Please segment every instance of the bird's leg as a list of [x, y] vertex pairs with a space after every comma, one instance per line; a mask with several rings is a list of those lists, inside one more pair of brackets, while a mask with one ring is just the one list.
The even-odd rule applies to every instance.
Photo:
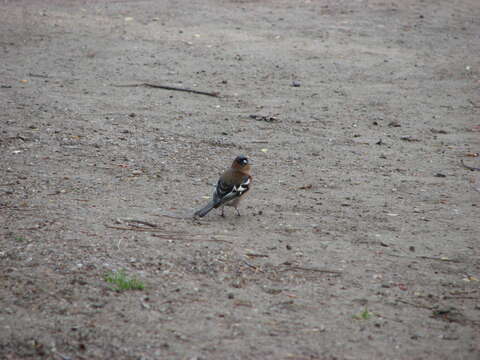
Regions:
[[239, 211], [238, 207], [235, 207], [236, 213], [237, 211], [237, 216], [241, 216], [240, 212]]
[[225, 217], [224, 210], [224, 206], [222, 206], [221, 209], [221, 216], [224, 217]]

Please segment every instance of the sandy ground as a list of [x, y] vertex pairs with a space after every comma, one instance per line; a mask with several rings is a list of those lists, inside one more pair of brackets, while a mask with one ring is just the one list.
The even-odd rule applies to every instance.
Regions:
[[[153, 1], [0, 1], [0, 304], [0, 359], [96, 359], [480, 359], [480, 173], [461, 166], [480, 167], [480, 1], [400, 0]], [[230, 208], [225, 219], [213, 213], [198, 221], [190, 215], [207, 201], [219, 173], [239, 154], [247, 154], [253, 163], [254, 184], [237, 217]], [[121, 271], [145, 284], [145, 290], [115, 291], [104, 275]], [[219, 93], [218, 97], [140, 86], [117, 86], [151, 83]]]

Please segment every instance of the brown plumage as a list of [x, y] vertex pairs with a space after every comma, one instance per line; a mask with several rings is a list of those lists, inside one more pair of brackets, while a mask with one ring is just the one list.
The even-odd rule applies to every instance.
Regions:
[[241, 216], [238, 207], [241, 200], [250, 188], [252, 180], [250, 173], [251, 169], [251, 166], [247, 157], [240, 155], [235, 158], [230, 168], [225, 171], [220, 177], [218, 181], [213, 195], [213, 199], [204, 207], [196, 212], [194, 216], [202, 217], [209, 213], [212, 209], [221, 207], [222, 211], [221, 215], [224, 216], [224, 206], [232, 206], [236, 209], [237, 215]]

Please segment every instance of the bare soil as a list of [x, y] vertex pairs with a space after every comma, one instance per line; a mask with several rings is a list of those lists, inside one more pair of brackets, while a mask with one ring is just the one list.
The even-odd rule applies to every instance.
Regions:
[[[462, 166], [480, 167], [480, 2], [476, 0], [338, 0], [66, 1], [2, 1], [0, 5], [0, 354], [1, 359], [480, 359], [480, 173]], [[241, 218], [228, 208], [225, 219], [214, 212], [198, 221], [190, 216], [208, 200], [219, 173], [240, 153], [252, 158], [254, 186], [241, 208]], [[144, 290], [115, 291], [104, 275], [120, 270], [146, 284]], [[142, 86], [117, 86], [150, 83], [219, 93], [218, 97]]]

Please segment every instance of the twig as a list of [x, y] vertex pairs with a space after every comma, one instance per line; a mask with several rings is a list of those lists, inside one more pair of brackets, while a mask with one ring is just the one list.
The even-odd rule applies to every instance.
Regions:
[[[213, 238], [209, 239], [196, 239], [185, 237], [178, 237], [172, 236], [168, 234], [151, 234], [151, 236], [162, 239], [167, 240], [178, 241], [176, 240], [191, 241], [196, 241], [215, 242], [219, 242], [231, 244], [234, 243], [226, 240], [225, 240]], [[193, 236], [198, 236], [196, 235], [190, 235]]]
[[463, 159], [462, 158], [461, 163], [463, 166], [464, 167], [467, 169], [468, 169], [472, 171], [480, 171], [480, 168], [474, 167], [469, 166], [464, 163]]
[[242, 260], [243, 263], [249, 267], [255, 270], [263, 273], [264, 271], [259, 268], [258, 267], [251, 264], [244, 260]]
[[456, 259], [440, 258], [425, 256], [416, 256], [416, 258], [432, 260], [447, 262], [452, 262], [459, 263], [462, 262]]
[[125, 222], [136, 223], [148, 226], [155, 228], [158, 228], [158, 225], [156, 224], [141, 220], [131, 219], [118, 219]]
[[233, 242], [231, 241], [220, 239], [214, 236], [213, 235], [212, 239], [208, 240], [205, 241], [220, 242], [222, 242], [230, 244], [233, 244]]
[[475, 300], [479, 298], [476, 296], [444, 296], [441, 298], [446, 299], [475, 299]]
[[17, 184], [14, 183], [7, 183], [3, 184], [0, 184], [0, 186], [12, 186]]
[[390, 256], [394, 257], [403, 258], [412, 260], [419, 259], [425, 259], [438, 261], [447, 262], [451, 262], [460, 263], [461, 261], [456, 259], [440, 258], [436, 257], [424, 256], [413, 256], [415, 257], [409, 256], [399, 255], [390, 253], [386, 253], [384, 254]]
[[304, 271], [308, 271], [324, 273], [337, 274], [342, 274], [342, 271], [324, 269], [314, 268], [307, 268], [298, 266], [294, 266], [286, 269], [280, 270], [281, 271], [297, 271], [295, 270]]
[[420, 304], [412, 303], [408, 301], [402, 299], [398, 299], [397, 297], [396, 301], [409, 305], [420, 308], [428, 309], [429, 310], [433, 310], [434, 308], [429, 306]]
[[153, 84], [148, 83], [144, 83], [144, 86], [155, 88], [158, 88], [167, 90], [180, 91], [192, 93], [209, 96], [213, 97], [217, 97], [219, 96], [219, 92], [206, 92], [187, 88], [183, 88], [168, 86]]
[[244, 254], [249, 257], [255, 257], [266, 258], [270, 256], [267, 254], [263, 254], [249, 253]]
[[[213, 237], [209, 239], [204, 239], [193, 238], [198, 236], [202, 236], [204, 234], [188, 234], [180, 232], [168, 231], [158, 228], [152, 228], [130, 227], [114, 226], [112, 225], [104, 224], [105, 227], [120, 230], [125, 230], [143, 232], [152, 232], [151, 236], [167, 240], [174, 240], [195, 241], [199, 241], [222, 242], [232, 244], [233, 242]], [[151, 224], [157, 226], [159, 225]]]
[[135, 227], [126, 227], [116, 226], [105, 224], [103, 225], [109, 228], [120, 230], [126, 230], [144, 232], [148, 232], [163, 231], [162, 229], [154, 228], [154, 229]]
[[155, 216], [162, 217], [166, 217], [176, 219], [188, 219], [193, 218], [193, 214], [192, 216], [179, 216], [164, 214], [152, 214]]
[[130, 84], [122, 85], [114, 84], [111, 86], [120, 87], [138, 87], [142, 86], [147, 87], [156, 88], [175, 91], [179, 91], [186, 92], [203, 95], [214, 97], [218, 97], [220, 93], [216, 92], [206, 92], [187, 88], [183, 88], [171, 86], [162, 85], [158, 84], [144, 83], [140, 83], [138, 84]]
[[29, 73], [28, 76], [32, 77], [45, 78], [49, 78], [49, 76], [48, 75], [38, 74], [33, 73]]
[[[106, 227], [119, 230], [125, 230], [143, 232], [158, 232], [156, 233], [163, 232], [164, 234], [179, 235], [184, 234], [183, 232], [169, 231], [165, 231], [164, 229], [158, 228], [146, 228], [135, 226], [128, 227], [116, 226], [104, 224]], [[193, 236], [199, 236], [196, 234], [194, 235], [190, 235]]]

